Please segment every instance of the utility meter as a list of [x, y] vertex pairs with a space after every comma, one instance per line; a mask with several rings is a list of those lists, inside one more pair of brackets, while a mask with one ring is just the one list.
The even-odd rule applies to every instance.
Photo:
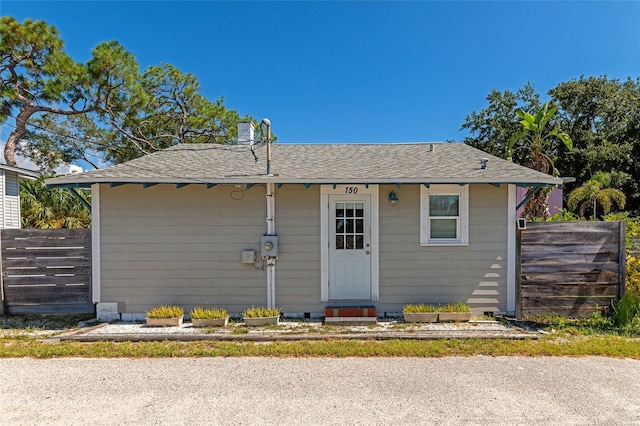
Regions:
[[278, 235], [263, 235], [261, 241], [261, 256], [264, 258], [276, 258], [278, 255]]

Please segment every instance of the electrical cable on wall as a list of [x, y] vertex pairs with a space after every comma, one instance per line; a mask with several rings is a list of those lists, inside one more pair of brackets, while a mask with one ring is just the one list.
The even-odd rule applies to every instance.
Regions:
[[[232, 200], [238, 201], [243, 199], [244, 197], [244, 190], [243, 190], [239, 188], [234, 189], [236, 190], [231, 191], [229, 195]], [[241, 195], [235, 195], [237, 196], [232, 195], [235, 193], [239, 193]]]

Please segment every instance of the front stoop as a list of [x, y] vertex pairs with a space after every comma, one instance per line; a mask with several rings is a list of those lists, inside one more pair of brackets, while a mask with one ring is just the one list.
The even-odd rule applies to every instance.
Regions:
[[327, 306], [325, 309], [325, 318], [334, 317], [376, 317], [376, 310], [375, 306], [371, 305], [357, 305], [353, 306]]
[[373, 325], [377, 324], [376, 308], [372, 305], [358, 305], [354, 306], [329, 306], [325, 308], [325, 324], [338, 325], [342, 325], [346, 326], [351, 325]]

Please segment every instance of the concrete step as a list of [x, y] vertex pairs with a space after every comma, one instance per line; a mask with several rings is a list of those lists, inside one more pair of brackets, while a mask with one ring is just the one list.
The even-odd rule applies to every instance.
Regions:
[[338, 305], [334, 306], [327, 306], [325, 309], [325, 318], [336, 317], [376, 317], [376, 310], [375, 306], [371, 305], [343, 305], [339, 306]]

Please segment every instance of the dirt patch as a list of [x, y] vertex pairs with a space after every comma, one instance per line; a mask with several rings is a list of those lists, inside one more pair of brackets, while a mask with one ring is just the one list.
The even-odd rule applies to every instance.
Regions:
[[92, 314], [86, 315], [8, 315], [0, 317], [0, 337], [46, 337], [55, 335], [88, 326], [93, 318]]

